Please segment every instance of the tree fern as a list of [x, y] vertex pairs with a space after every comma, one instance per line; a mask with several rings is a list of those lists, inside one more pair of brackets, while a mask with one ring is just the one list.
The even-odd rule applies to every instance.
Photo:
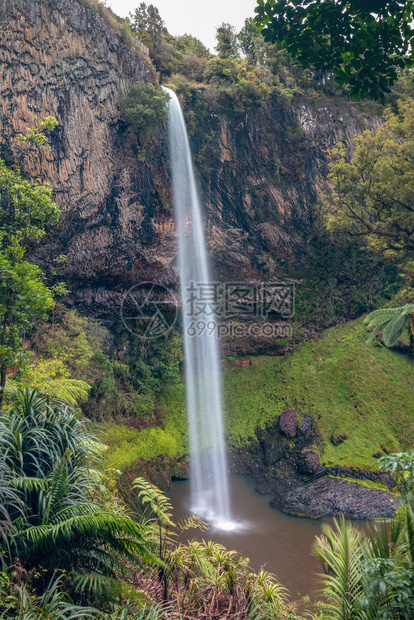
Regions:
[[391, 347], [395, 345], [405, 330], [408, 330], [410, 337], [410, 344], [412, 352], [414, 352], [414, 304], [407, 304], [403, 306], [395, 308], [384, 308], [373, 311], [365, 318], [364, 322], [369, 328], [374, 328], [367, 341], [372, 341], [376, 336], [382, 332], [382, 336], [384, 343], [387, 347]]
[[[158, 563], [157, 557], [150, 551], [150, 528], [136, 522], [124, 513], [113, 509], [102, 495], [100, 477], [96, 473], [102, 466], [101, 443], [77, 417], [68, 405], [63, 402], [29, 390], [19, 393], [14, 404], [0, 418], [0, 489], [5, 488], [4, 496], [12, 494], [16, 501], [8, 504], [7, 518], [10, 525], [0, 541], [0, 556], [11, 563], [16, 556], [25, 562], [26, 570], [40, 566], [51, 571], [57, 569], [79, 576], [79, 583], [97, 584], [106, 578], [111, 579], [127, 571], [129, 567], [147, 562]], [[92, 576], [88, 583], [87, 577], [82, 581], [81, 574]]]

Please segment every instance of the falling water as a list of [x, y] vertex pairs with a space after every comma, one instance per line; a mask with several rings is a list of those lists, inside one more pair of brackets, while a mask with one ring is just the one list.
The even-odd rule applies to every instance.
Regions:
[[214, 324], [215, 316], [204, 311], [197, 314], [196, 318], [190, 315], [188, 300], [191, 283], [196, 286], [196, 293], [211, 282], [199, 200], [197, 192], [188, 138], [184, 119], [179, 102], [174, 92], [165, 88], [170, 96], [169, 107], [169, 130], [174, 202], [179, 241], [179, 261], [184, 337], [184, 348], [186, 371], [186, 388], [190, 443], [191, 485], [192, 510], [218, 528], [231, 529], [233, 525], [230, 519], [229, 498], [223, 424], [218, 344], [215, 330], [201, 329], [193, 336], [192, 324]]

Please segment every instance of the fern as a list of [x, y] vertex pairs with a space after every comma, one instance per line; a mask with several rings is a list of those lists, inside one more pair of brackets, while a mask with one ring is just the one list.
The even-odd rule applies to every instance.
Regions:
[[[87, 429], [67, 404], [30, 390], [24, 390], [16, 395], [15, 403], [0, 418], [0, 496], [13, 498], [4, 514], [8, 526], [0, 529], [0, 557], [11, 565], [14, 557], [19, 557], [28, 569], [41, 566], [50, 571], [57, 569], [79, 575], [78, 584], [98, 585], [99, 580], [112, 579], [143, 563], [160, 564], [151, 549], [151, 533], [149, 528], [136, 522], [120, 511], [114, 509], [102, 494], [102, 477], [97, 474], [102, 466], [102, 444]], [[88, 581], [87, 574], [98, 575], [93, 581]]]
[[364, 323], [370, 328], [374, 328], [368, 340], [369, 342], [372, 341], [382, 332], [384, 344], [388, 347], [394, 346], [405, 330], [408, 329], [411, 335], [410, 337], [411, 345], [413, 345], [414, 335], [414, 304], [408, 304], [397, 308], [384, 308], [373, 311], [364, 319]]
[[172, 520], [172, 505], [168, 498], [154, 485], [144, 479], [144, 478], [140, 477], [135, 479], [132, 488], [135, 490], [139, 490], [138, 496], [144, 508], [148, 506], [151, 516], [148, 518], [155, 519], [161, 526], [174, 526], [174, 522]]

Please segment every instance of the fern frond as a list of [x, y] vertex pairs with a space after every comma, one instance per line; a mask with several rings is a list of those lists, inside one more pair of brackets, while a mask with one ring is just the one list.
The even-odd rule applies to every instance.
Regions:
[[382, 331], [384, 344], [388, 347], [394, 346], [406, 328], [409, 328], [414, 315], [414, 304], [407, 304], [403, 306], [395, 308], [384, 308], [378, 309], [372, 312], [365, 317], [364, 322], [369, 328], [374, 328], [367, 342], [372, 342]]
[[154, 516], [163, 526], [170, 526], [174, 527], [175, 525], [172, 519], [172, 505], [170, 501], [162, 491], [157, 487], [143, 478], [141, 477], [135, 479], [132, 488], [135, 490], [139, 490], [138, 496], [143, 506], [148, 505]]
[[192, 529], [197, 529], [201, 531], [205, 531], [209, 528], [209, 524], [201, 519], [199, 516], [194, 514], [190, 516], [186, 516], [177, 523], [177, 528], [182, 532]]

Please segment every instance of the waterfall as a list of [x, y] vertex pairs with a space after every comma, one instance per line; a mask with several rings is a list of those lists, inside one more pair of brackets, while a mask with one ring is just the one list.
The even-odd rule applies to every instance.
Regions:
[[192, 510], [217, 528], [231, 529], [226, 458], [223, 425], [219, 356], [216, 330], [203, 329], [203, 325], [217, 325], [214, 310], [214, 302], [204, 309], [201, 303], [193, 317], [190, 312], [189, 297], [193, 295], [193, 300], [206, 295], [211, 289], [211, 281], [200, 207], [186, 127], [179, 101], [173, 91], [165, 89], [170, 96], [169, 106], [169, 131], [174, 205], [179, 241], [179, 262], [183, 324], [187, 409], [190, 444], [190, 474]]

